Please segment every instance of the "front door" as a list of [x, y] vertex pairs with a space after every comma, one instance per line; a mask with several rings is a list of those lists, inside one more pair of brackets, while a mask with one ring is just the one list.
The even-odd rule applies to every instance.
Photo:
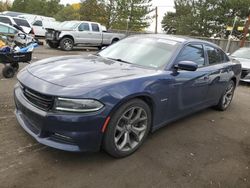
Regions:
[[180, 53], [178, 57], [174, 63], [176, 64], [181, 61], [190, 61], [194, 62], [198, 64], [198, 68], [196, 71], [192, 71], [178, 70], [177, 72], [173, 72], [172, 77], [172, 83], [170, 87], [172, 91], [169, 103], [170, 103], [168, 112], [171, 117], [168, 118], [173, 118], [184, 115], [202, 108], [206, 102], [206, 98], [208, 90], [209, 78], [209, 71], [206, 67], [206, 62], [204, 49], [202, 44], [195, 43], [186, 45]]

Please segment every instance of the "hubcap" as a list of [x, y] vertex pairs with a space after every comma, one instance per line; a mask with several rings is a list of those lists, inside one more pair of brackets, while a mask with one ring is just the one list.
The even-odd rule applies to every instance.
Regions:
[[148, 123], [147, 118], [148, 120], [147, 114], [143, 108], [139, 107], [132, 107], [123, 113], [118, 122], [115, 128], [115, 137], [114, 135], [115, 144], [118, 150], [123, 151], [129, 151], [135, 148], [142, 140], [145, 134], [147, 129]]
[[223, 104], [224, 108], [227, 108], [230, 104], [232, 100], [234, 91], [234, 85], [231, 83], [228, 87], [225, 94], [224, 93], [223, 100]]
[[64, 47], [67, 51], [68, 50], [72, 48], [72, 41], [68, 40], [65, 40], [64, 43]]

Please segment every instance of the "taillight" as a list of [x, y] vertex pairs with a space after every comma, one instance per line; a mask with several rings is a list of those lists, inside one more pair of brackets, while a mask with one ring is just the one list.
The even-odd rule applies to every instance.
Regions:
[[34, 31], [34, 29], [32, 28], [29, 34], [35, 34]]

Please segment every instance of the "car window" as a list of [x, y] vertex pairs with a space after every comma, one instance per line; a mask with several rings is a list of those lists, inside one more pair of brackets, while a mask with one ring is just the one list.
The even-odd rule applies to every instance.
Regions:
[[15, 18], [12, 19], [16, 22], [17, 25], [26, 27], [30, 27], [30, 26], [27, 20], [26, 20]]
[[116, 60], [116, 59], [124, 61], [133, 64], [153, 68], [161, 68], [167, 65], [179, 46], [178, 42], [166, 39], [151, 38], [146, 36], [144, 37], [129, 37], [118, 42], [112, 45], [101, 51], [98, 55], [105, 58], [110, 59]]
[[97, 32], [101, 31], [99, 29], [99, 28], [98, 24], [91, 24], [92, 30], [92, 31]]
[[0, 33], [8, 33], [9, 28], [6, 26], [0, 25]]
[[14, 29], [10, 28], [9, 29], [8, 33], [10, 34], [14, 34], [18, 33], [18, 31]]
[[78, 28], [79, 31], [89, 31], [90, 29], [89, 24], [87, 23], [81, 23]]
[[223, 63], [229, 61], [228, 57], [225, 54], [222, 50], [215, 48], [211, 46], [206, 45], [206, 49], [208, 57], [208, 60], [210, 65], [213, 64]]
[[197, 63], [199, 67], [201, 67], [205, 65], [204, 50], [202, 45], [196, 44], [191, 44], [185, 47], [184, 48], [180, 55], [177, 59], [177, 62], [184, 61], [191, 61]]
[[0, 25], [0, 33], [12, 34], [16, 34], [17, 32], [18, 31], [14, 29], [3, 25]]
[[38, 20], [36, 21], [31, 25], [36, 26], [41, 26], [42, 28], [43, 24], [41, 20]]
[[0, 22], [12, 25], [11, 20], [9, 18], [3, 17], [0, 16]]

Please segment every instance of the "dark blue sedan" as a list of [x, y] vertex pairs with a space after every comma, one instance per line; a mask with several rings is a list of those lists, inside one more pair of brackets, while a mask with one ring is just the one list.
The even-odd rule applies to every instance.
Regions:
[[225, 110], [229, 107], [241, 74], [241, 65], [237, 62], [230, 61], [227, 55], [217, 46], [208, 42], [182, 37], [177, 37], [165, 35], [143, 35], [129, 37], [110, 46], [97, 54], [86, 57], [82, 56], [68, 56], [48, 58], [29, 65], [18, 74], [18, 83], [15, 88], [16, 117], [21, 126], [40, 143], [56, 148], [68, 151], [97, 151], [101, 148], [114, 157], [124, 157], [130, 155], [142, 145], [149, 133], [164, 126], [168, 123], [198, 111], [212, 106], [219, 110]]

